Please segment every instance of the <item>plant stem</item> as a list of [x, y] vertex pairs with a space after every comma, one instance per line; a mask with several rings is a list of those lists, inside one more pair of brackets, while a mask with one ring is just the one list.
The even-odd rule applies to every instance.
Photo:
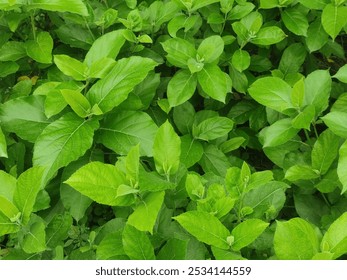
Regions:
[[34, 15], [35, 14], [31, 13], [30, 18], [32, 30], [34, 40], [36, 40], [36, 31], [35, 20]]

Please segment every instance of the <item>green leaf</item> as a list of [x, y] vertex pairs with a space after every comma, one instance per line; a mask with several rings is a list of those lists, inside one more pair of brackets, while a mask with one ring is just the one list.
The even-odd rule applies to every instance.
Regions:
[[63, 89], [60, 91], [63, 96], [65, 100], [70, 106], [76, 114], [82, 118], [86, 117], [90, 114], [91, 106], [89, 102], [83, 94], [78, 91], [74, 90], [67, 89]]
[[35, 40], [30, 40], [26, 41], [26, 47], [27, 55], [36, 61], [40, 63], [48, 64], [52, 62], [52, 58], [53, 40], [51, 36], [48, 32], [39, 32]]
[[312, 167], [317, 170], [322, 174], [325, 174], [329, 169], [332, 164], [335, 160], [337, 156], [339, 147], [340, 138], [328, 129], [319, 135], [319, 137], [315, 143], [313, 147], [311, 155], [312, 163]]
[[296, 136], [299, 131], [299, 129], [293, 127], [292, 124], [292, 120], [288, 118], [286, 118], [277, 121], [268, 127], [264, 127], [259, 134], [259, 139], [261, 143], [262, 143], [264, 148], [267, 147], [274, 147], [283, 144], [287, 142]]
[[333, 77], [344, 83], [347, 83], [347, 64], [343, 66], [339, 68], [339, 69], [335, 75]]
[[46, 231], [46, 238], [47, 242], [46, 243], [48, 248], [54, 248], [59, 245], [62, 244], [64, 240], [68, 238], [69, 230], [70, 232], [73, 221], [72, 217], [68, 212], [64, 212], [66, 213], [56, 215], [48, 225], [47, 224]]
[[98, 133], [99, 138], [98, 139], [102, 144], [116, 152], [118, 154], [123, 155], [127, 155], [131, 148], [140, 143], [140, 156], [152, 156], [152, 150], [155, 136], [158, 129], [150, 116], [143, 112], [137, 111], [119, 111], [116, 113], [107, 115], [104, 120]]
[[320, 115], [324, 110], [328, 107], [330, 94], [332, 83], [331, 78], [327, 70], [316, 70], [308, 75], [305, 80], [305, 105], [311, 105], [311, 104], [315, 106], [316, 116]]
[[0, 171], [0, 195], [6, 198], [8, 199], [6, 200], [12, 201], [14, 192], [16, 187], [16, 182], [17, 182], [16, 178], [5, 172], [1, 170]]
[[38, 165], [47, 167], [47, 178], [52, 178], [57, 170], [82, 156], [92, 145], [94, 132], [99, 126], [97, 119], [83, 120], [73, 113], [68, 113], [45, 128], [41, 135], [37, 139], [34, 146], [33, 163], [34, 167]]
[[11, 221], [16, 222], [17, 217], [19, 219], [21, 215], [21, 213], [17, 207], [10, 201], [6, 198], [1, 195], [0, 196], [0, 212], [9, 219], [9, 223]]
[[153, 228], [155, 224], [159, 211], [163, 203], [164, 199], [165, 191], [155, 192], [147, 194], [142, 200], [141, 198], [140, 204], [136, 208], [133, 213], [129, 216], [127, 224], [131, 225], [141, 231], [147, 231], [153, 234]]
[[126, 178], [134, 185], [138, 184], [139, 179], [140, 151], [139, 144], [138, 144], [131, 149], [126, 157], [125, 168], [126, 166]]
[[149, 71], [153, 70], [157, 63], [151, 59], [141, 57], [133, 56], [129, 58], [124, 58], [118, 61], [113, 69], [109, 72], [107, 76], [94, 84], [88, 92], [86, 97], [90, 102], [91, 105], [97, 104], [104, 113], [110, 111], [124, 101], [135, 86], [145, 79]]
[[198, 74], [198, 80], [200, 85], [204, 92], [212, 98], [221, 102], [225, 103], [227, 93], [231, 91], [232, 82], [230, 77], [217, 66], [218, 65], [211, 64], [207, 64]]
[[214, 3], [219, 2], [219, 0], [204, 0], [194, 1], [194, 0], [192, 1], [193, 3], [191, 11], [194, 11], [206, 6], [210, 5]]
[[109, 32], [103, 35], [96, 40], [94, 42], [87, 53], [85, 57], [84, 63], [86, 63], [90, 67], [95, 63], [100, 60], [104, 58], [108, 58], [115, 59], [117, 56], [121, 48], [125, 42], [124, 34], [124, 30], [114, 30], [116, 31]]
[[315, 51], [320, 50], [328, 41], [328, 35], [325, 31], [322, 25], [321, 20], [320, 18], [317, 18], [314, 22], [310, 24], [307, 32], [307, 36], [305, 39], [306, 44], [308, 48], [311, 53]]
[[305, 109], [296, 116], [292, 121], [292, 126], [297, 129], [305, 129], [310, 130], [310, 126], [314, 119], [315, 115], [315, 109], [314, 105], [308, 105]]
[[165, 244], [160, 250], [157, 256], [158, 261], [159, 260], [185, 260], [186, 258], [188, 243], [188, 241], [174, 238], [168, 240]]
[[234, 238], [235, 238], [233, 243], [231, 246], [233, 250], [238, 251], [252, 243], [258, 236], [262, 234], [265, 229], [269, 226], [269, 223], [267, 223], [261, 220], [257, 219], [249, 219], [244, 221], [239, 224], [233, 229], [231, 233]]
[[192, 166], [200, 160], [204, 152], [202, 144], [198, 141], [194, 140], [190, 135], [185, 135], [181, 137], [181, 152], [180, 161], [188, 168]]
[[123, 256], [126, 255], [126, 254], [123, 248], [122, 237], [122, 231], [117, 231], [109, 234], [105, 236], [97, 247], [96, 254], [96, 259], [99, 260], [107, 260], [118, 259], [117, 257]]
[[116, 61], [114, 59], [106, 57], [105, 57], [93, 62], [93, 63], [88, 70], [87, 79], [94, 78], [103, 78], [107, 76], [107, 75], [115, 65], [116, 63]]
[[21, 221], [23, 224], [27, 224], [30, 218], [31, 213], [32, 213], [36, 198], [40, 190], [44, 187], [43, 182], [44, 168], [35, 166], [29, 169], [20, 175], [17, 181], [17, 185], [13, 195], [13, 199], [14, 203], [22, 214], [21, 217]]
[[201, 178], [199, 175], [192, 173], [187, 175], [185, 183], [185, 188], [190, 199], [194, 201], [198, 201], [200, 199], [204, 198], [205, 192], [205, 188], [202, 183]]
[[236, 51], [235, 51], [232, 57], [231, 64], [232, 62], [233, 67], [240, 72], [244, 71], [245, 70], [249, 67], [251, 62], [251, 58], [248, 52], [240, 49]]
[[200, 241], [213, 246], [223, 249], [228, 249], [229, 247], [227, 240], [229, 233], [228, 229], [215, 217], [210, 214], [205, 212], [195, 211], [189, 211], [173, 218], [186, 230]]
[[217, 117], [209, 118], [203, 121], [193, 130], [193, 134], [194, 138], [195, 138], [207, 141], [213, 140], [220, 137], [224, 136], [230, 132], [232, 130], [234, 122], [230, 119], [226, 117], [222, 117], [218, 116]]
[[341, 194], [345, 193], [347, 190], [347, 175], [346, 171], [347, 165], [347, 141], [345, 141], [342, 145], [339, 150], [339, 157], [337, 171], [339, 179], [343, 186], [342, 189]]
[[195, 74], [191, 74], [189, 70], [183, 69], [175, 73], [175, 74], [169, 82], [168, 84], [167, 93], [168, 100], [171, 107], [174, 107], [184, 103], [192, 97], [196, 89], [197, 83], [197, 77]]
[[312, 9], [323, 10], [326, 5], [327, 4], [331, 1], [327, 0], [300, 0], [299, 2], [306, 7], [310, 9]]
[[40, 218], [37, 217], [29, 226], [30, 226], [29, 231], [23, 240], [21, 246], [26, 253], [30, 253], [31, 254], [41, 252], [45, 250], [46, 250], [46, 239], [45, 226], [44, 221]]
[[290, 73], [295, 73], [299, 72], [300, 69], [305, 60], [307, 52], [306, 51], [305, 47], [300, 43], [296, 43], [288, 46], [283, 53], [280, 61], [279, 68], [283, 74], [285, 76], [289, 74]]
[[322, 17], [321, 15], [322, 23], [323, 27], [325, 30], [334, 41], [335, 39], [342, 29], [347, 23], [347, 17], [345, 16], [347, 13], [347, 7], [345, 6], [338, 6], [330, 3], [328, 4], [327, 4], [323, 10]]
[[161, 43], [163, 48], [167, 53], [166, 57], [168, 61], [169, 62], [173, 65], [182, 68], [187, 68], [187, 64], [189, 59], [191, 58], [195, 58], [197, 53], [193, 44], [183, 39], [179, 38], [173, 38], [165, 41], [166, 42]]
[[148, 237], [145, 232], [140, 231], [130, 225], [126, 225], [126, 226], [123, 232], [123, 236], [122, 241], [124, 250], [127, 255], [133, 260], [154, 260], [155, 256], [153, 247]]
[[251, 39], [251, 42], [258, 45], [270, 45], [275, 44], [283, 40], [286, 36], [286, 35], [283, 31], [283, 30], [276, 26], [271, 26], [269, 27], [264, 27], [260, 29], [255, 38]]
[[15, 133], [21, 138], [30, 142], [35, 142], [37, 138], [42, 132], [45, 127], [50, 123], [45, 115], [44, 110], [44, 96], [39, 96], [31, 95], [33, 96], [22, 97], [10, 100], [5, 103], [0, 105], [0, 119], [2, 128], [7, 131]]
[[341, 256], [347, 253], [347, 213], [344, 213], [332, 223], [325, 234], [324, 234], [323, 238], [321, 242], [321, 250], [324, 251], [328, 251], [334, 254], [332, 259], [336, 259]]
[[293, 108], [293, 106], [291, 103], [291, 93], [292, 89], [286, 82], [279, 78], [275, 77], [266, 77], [264, 78], [260, 78], [255, 81], [248, 90], [249, 94], [259, 103], [265, 106], [275, 110], [279, 112], [283, 112], [288, 109]]
[[279, 212], [283, 207], [286, 200], [285, 190], [290, 187], [283, 182], [271, 181], [253, 188], [245, 194], [243, 202], [243, 207], [249, 207], [253, 209], [253, 211], [250, 215], [246, 216], [250, 218], [255, 218], [264, 219], [268, 221], [276, 218]]
[[302, 105], [304, 100], [305, 90], [304, 78], [302, 78], [294, 84], [291, 94], [291, 101], [294, 106], [298, 108], [300, 108]]
[[62, 72], [66, 75], [69, 76], [78, 81], [82, 81], [86, 80], [86, 74], [88, 70], [88, 67], [83, 63], [78, 60], [67, 55], [54, 55], [54, 62], [57, 66], [61, 72]]
[[17, 61], [17, 60], [26, 56], [25, 44], [22, 42], [13, 41], [9, 41], [7, 42], [1, 46], [0, 51], [0, 61]]
[[311, 224], [300, 218], [294, 218], [290, 220], [285, 222], [277, 221], [277, 225], [274, 237], [274, 247], [276, 255], [279, 259], [286, 260], [308, 260], [312, 258], [319, 250], [319, 240], [316, 232], [314, 228]]
[[321, 118], [324, 122], [329, 128], [332, 132], [341, 137], [347, 139], [347, 112], [346, 112], [333, 111], [328, 113], [328, 114]]
[[227, 171], [227, 170], [231, 165], [226, 155], [214, 145], [206, 145], [208, 146], [204, 146], [204, 150], [203, 155], [199, 163], [205, 172], [205, 173], [210, 172], [212, 172], [217, 175], [224, 177]]
[[0, 126], [0, 157], [4, 157], [6, 158], [8, 157], [7, 150], [6, 138]]
[[301, 7], [297, 6], [294, 7], [285, 9], [281, 14], [282, 20], [287, 29], [293, 33], [300, 36], [307, 36], [307, 32], [309, 25], [307, 17], [307, 15], [300, 11]]
[[178, 135], [177, 135], [169, 121], [167, 120], [164, 124], [160, 126], [157, 132], [154, 140], [153, 151], [153, 155], [155, 163], [156, 169], [159, 174], [168, 176], [175, 174], [178, 170], [180, 162], [181, 146], [181, 141]]
[[42, 0], [32, 0], [28, 6], [29, 9], [39, 9], [58, 12], [66, 12], [75, 13], [84, 16], [88, 16], [88, 11], [83, 1], [79, 0], [54, 0], [50, 1]]
[[20, 67], [17, 63], [10, 61], [8, 62], [0, 62], [0, 78], [7, 77], [7, 76], [17, 72]]
[[214, 35], [204, 39], [200, 44], [197, 50], [197, 54], [204, 63], [210, 63], [216, 61], [221, 55], [223, 51], [224, 47], [224, 43], [223, 39], [219, 36], [218, 35]]
[[70, 178], [64, 182], [72, 187], [84, 195], [99, 203], [107, 205], [115, 206], [120, 204], [124, 200], [117, 196], [117, 190], [120, 185], [128, 183], [126, 181], [125, 174], [116, 167], [114, 165], [106, 164], [99, 162], [92, 162], [83, 166], [70, 176]]
[[142, 192], [146, 191], [155, 192], [171, 189], [174, 189], [176, 186], [176, 184], [169, 182], [166, 178], [162, 177], [156, 172], [146, 172], [143, 167], [141, 168], [140, 166], [139, 179], [139, 188]]
[[318, 178], [320, 175], [319, 170], [316, 170], [311, 167], [312, 166], [303, 165], [298, 165], [300, 164], [292, 166], [286, 171], [285, 178], [286, 179], [293, 182], [293, 181], [304, 180], [309, 180]]

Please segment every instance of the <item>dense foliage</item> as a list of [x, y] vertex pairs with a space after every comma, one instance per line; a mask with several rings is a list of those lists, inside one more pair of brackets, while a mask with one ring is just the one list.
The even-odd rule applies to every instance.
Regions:
[[342, 259], [347, 259], [347, 74], [346, 56], [347, 0], [166, 0], [162, 1], [110, 0], [0, 0], [0, 259]]

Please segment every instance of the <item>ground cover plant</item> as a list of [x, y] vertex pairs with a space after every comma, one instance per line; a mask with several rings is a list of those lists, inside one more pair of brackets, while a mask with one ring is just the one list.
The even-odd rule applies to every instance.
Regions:
[[149, 1], [13, 0], [0, 0], [0, 259], [218, 259], [347, 259], [347, 73], [346, 58], [347, 0], [179, 0]]

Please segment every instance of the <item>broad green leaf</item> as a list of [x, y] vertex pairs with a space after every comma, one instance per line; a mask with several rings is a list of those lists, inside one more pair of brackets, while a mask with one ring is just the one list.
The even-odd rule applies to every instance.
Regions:
[[97, 104], [104, 113], [110, 111], [124, 101], [135, 86], [145, 79], [149, 71], [153, 70], [157, 63], [151, 59], [135, 56], [119, 60], [114, 67], [108, 74], [106, 77], [100, 80], [93, 85], [87, 94], [87, 98], [90, 102], [91, 105]]
[[271, 26], [269, 27], [264, 27], [260, 29], [255, 38], [251, 39], [251, 42], [258, 45], [270, 45], [275, 44], [283, 40], [286, 36], [286, 35], [283, 31], [283, 30], [276, 26]]
[[186, 102], [181, 105], [178, 106], [173, 109], [173, 117], [175, 124], [179, 131], [183, 134], [189, 134], [191, 133], [195, 115], [195, 110], [193, 106], [190, 102]]
[[238, 20], [243, 18], [248, 15], [248, 14], [254, 10], [255, 6], [253, 3], [249, 2], [244, 2], [244, 1], [241, 3], [236, 5], [232, 8], [232, 12], [228, 14], [228, 20]]
[[181, 137], [181, 150], [180, 161], [188, 168], [192, 166], [200, 160], [204, 152], [202, 144], [194, 139], [189, 135], [185, 135]]
[[45, 250], [46, 250], [46, 239], [45, 226], [44, 221], [40, 218], [37, 217], [34, 221], [34, 222], [29, 225], [29, 230], [22, 242], [21, 246], [26, 253], [31, 253], [29, 254], [41, 252]]
[[167, 94], [168, 100], [171, 107], [174, 107], [180, 105], [190, 99], [193, 95], [196, 89], [197, 83], [197, 77], [195, 74], [191, 74], [189, 70], [183, 69], [177, 72], [168, 83]]
[[188, 242], [187, 240], [182, 240], [174, 238], [168, 240], [167, 241], [163, 247], [162, 247], [158, 253], [157, 258], [159, 260], [185, 260], [187, 252]]
[[329, 169], [331, 165], [337, 157], [340, 139], [340, 138], [333, 133], [328, 129], [319, 135], [319, 137], [315, 143], [313, 147], [311, 155], [312, 163], [312, 167], [317, 170], [322, 174], [325, 174]]
[[260, 8], [263, 9], [271, 9], [276, 7], [280, 7], [279, 0], [260, 0]]
[[274, 237], [274, 249], [277, 257], [282, 260], [308, 260], [312, 258], [319, 250], [319, 240], [316, 232], [314, 228], [311, 224], [300, 218], [294, 218], [286, 222], [277, 221], [277, 225]]
[[153, 192], [157, 192], [170, 189], [174, 189], [177, 185], [173, 183], [168, 181], [167, 178], [165, 178], [161, 176], [156, 172], [149, 172], [145, 171], [143, 167], [141, 168], [140, 166], [139, 179], [139, 188], [142, 192], [147, 191]]
[[337, 171], [339, 179], [342, 184], [342, 189], [341, 194], [345, 193], [347, 190], [347, 172], [346, 174], [347, 166], [347, 141], [345, 141], [342, 145], [339, 150], [339, 157]]
[[231, 91], [232, 82], [230, 77], [224, 72], [218, 66], [214, 64], [208, 64], [197, 74], [199, 83], [204, 92], [212, 98], [221, 102], [225, 103], [227, 93]]
[[117, 257], [123, 256], [126, 255], [126, 254], [123, 248], [122, 233], [121, 231], [116, 231], [106, 235], [97, 247], [96, 254], [96, 259], [99, 260], [107, 260], [118, 259]]
[[6, 138], [0, 126], [0, 157], [4, 157], [6, 158], [8, 157], [7, 150]]
[[305, 88], [304, 79], [302, 78], [294, 84], [291, 94], [291, 101], [294, 106], [298, 108], [299, 108], [302, 106], [304, 99], [305, 92]]
[[295, 6], [295, 7], [284, 9], [282, 13], [281, 14], [282, 20], [287, 29], [297, 35], [306, 37], [308, 28], [309, 26], [307, 15], [302, 12], [301, 11], [299, 6]]
[[0, 47], [0, 61], [17, 61], [17, 60], [26, 56], [25, 43], [23, 42], [12, 41], [8, 41]]
[[182, 68], [187, 68], [187, 64], [189, 59], [191, 58], [195, 58], [197, 53], [193, 44], [183, 39], [179, 38], [171, 38], [173, 39], [169, 39], [162, 43], [163, 50], [164, 49], [167, 53], [167, 57], [166, 55], [168, 62], [169, 62], [175, 66]]
[[347, 138], [347, 112], [346, 112], [332, 111], [334, 112], [329, 112], [328, 114], [321, 118], [331, 131], [337, 135], [343, 138]]
[[40, 32], [34, 40], [30, 40], [26, 41], [26, 47], [27, 55], [36, 61], [40, 63], [48, 64], [52, 62], [52, 58], [53, 40], [51, 36], [48, 32]]
[[71, 77], [75, 80], [79, 81], [83, 81], [86, 80], [86, 76], [88, 69], [87, 65], [86, 65], [78, 60], [67, 55], [54, 55], [54, 62], [61, 72], [62, 72], [66, 75]]
[[125, 42], [124, 34], [124, 30], [116, 30], [105, 34], [100, 37], [96, 40], [95, 40], [93, 44], [90, 48], [86, 55], [84, 62], [90, 67], [95, 63], [103, 58], [108, 58], [115, 59], [117, 56], [121, 48]]
[[140, 148], [138, 143], [137, 145], [130, 149], [130, 150], [125, 160], [126, 160], [125, 164], [126, 170], [126, 177], [130, 182], [134, 184], [134, 186], [138, 183], [139, 179], [140, 152]]
[[69, 179], [64, 182], [72, 187], [79, 192], [97, 202], [102, 204], [114, 206], [118, 205], [122, 202], [122, 198], [117, 197], [117, 190], [119, 186], [126, 183], [125, 174], [116, 167], [114, 165], [106, 164], [99, 162], [92, 162], [83, 166], [74, 173]]
[[8, 61], [10, 62], [0, 62], [0, 78], [7, 77], [7, 76], [17, 72], [20, 67], [16, 62]]
[[[219, 0], [193, 0], [192, 2], [193, 4], [191, 10], [192, 11], [194, 11], [206, 6], [210, 5], [214, 3], [219, 2]], [[186, 1], [189, 2], [191, 1]], [[185, 2], [184, 0], [183, 2]]]
[[347, 253], [347, 213], [344, 213], [332, 223], [325, 234], [324, 234], [323, 238], [321, 242], [321, 250], [324, 251], [328, 251], [334, 254], [332, 259], [336, 259], [341, 256]]
[[266, 77], [264, 78], [260, 78], [255, 81], [248, 90], [250, 95], [259, 103], [265, 106], [275, 110], [279, 112], [282, 112], [293, 107], [291, 103], [291, 93], [292, 89], [286, 82], [279, 78], [275, 77]]
[[166, 121], [163, 125], [159, 127], [154, 140], [153, 151], [153, 156], [155, 163], [156, 169], [159, 174], [168, 176], [175, 174], [178, 170], [180, 161], [181, 147], [181, 141], [178, 135], [177, 135], [169, 121]]
[[129, 225], [124, 228], [122, 240], [124, 252], [133, 260], [155, 260], [154, 248], [145, 232], [137, 230], [137, 229]]
[[274, 147], [283, 144], [287, 142], [296, 136], [299, 131], [299, 129], [293, 127], [292, 124], [292, 120], [288, 118], [283, 119], [279, 120], [278, 121], [268, 127], [264, 127], [259, 134], [259, 139], [260, 141], [263, 145], [263, 147]]
[[283, 74], [285, 76], [289, 74], [290, 73], [295, 73], [299, 72], [300, 69], [305, 60], [307, 52], [306, 51], [305, 47], [300, 43], [296, 43], [290, 45], [285, 49], [283, 53], [280, 61], [279, 68]]
[[253, 218], [265, 219], [265, 221], [269, 221], [276, 218], [279, 212], [283, 207], [286, 200], [285, 191], [289, 186], [282, 182], [272, 181], [265, 184], [260, 185], [252, 189], [244, 195], [243, 203], [243, 207], [249, 207], [253, 209], [253, 212], [246, 217]]
[[209, 172], [213, 172], [213, 173], [222, 177], [226, 176], [227, 169], [232, 166], [231, 165], [226, 155], [214, 145], [206, 145], [205, 147], [204, 145], [204, 150], [203, 155], [199, 162], [199, 163], [205, 172], [205, 173]]
[[46, 126], [50, 123], [45, 115], [44, 110], [44, 102], [45, 98], [42, 96], [29, 96], [25, 97], [22, 97], [10, 100], [0, 105], [0, 119], [2, 128], [7, 131], [15, 133], [21, 138], [30, 142], [35, 142], [37, 138], [41, 133]]
[[220, 145], [220, 148], [223, 153], [228, 153], [239, 148], [246, 140], [244, 137], [234, 137], [224, 142]]
[[55, 248], [57, 246], [61, 244], [63, 244], [64, 240], [68, 238], [69, 230], [70, 232], [73, 221], [72, 217], [68, 212], [64, 212], [66, 213], [56, 215], [48, 225], [47, 224], [46, 231], [46, 243], [47, 247], [51, 248]]
[[195, 138], [207, 141], [213, 140], [220, 137], [224, 136], [230, 132], [232, 130], [234, 122], [230, 119], [226, 117], [222, 117], [218, 116], [217, 117], [209, 118], [203, 121], [193, 130], [193, 134], [194, 138]]
[[144, 112], [136, 111], [118, 111], [117, 113], [109, 114], [104, 120], [98, 133], [99, 140], [102, 144], [116, 152], [118, 154], [123, 155], [127, 155], [131, 148], [140, 143], [140, 156], [152, 156], [152, 150], [155, 136], [158, 129], [151, 117]]
[[185, 188], [187, 192], [187, 193], [191, 200], [196, 201], [203, 198], [205, 194], [205, 188], [202, 183], [201, 178], [199, 175], [192, 173], [191, 173], [187, 175], [185, 183]]
[[197, 54], [204, 63], [210, 63], [216, 61], [221, 55], [223, 51], [224, 47], [224, 43], [223, 39], [219, 36], [218, 35], [214, 35], [204, 39], [200, 44], [197, 50]]
[[29, 169], [20, 175], [17, 181], [17, 185], [13, 197], [13, 201], [14, 203], [22, 214], [21, 217], [21, 223], [25, 225], [29, 221], [31, 213], [32, 213], [36, 198], [40, 190], [44, 187], [43, 178], [45, 170], [44, 168], [36, 166]]
[[83, 2], [84, 1], [78, 0], [54, 0], [50, 1], [42, 0], [32, 0], [28, 6], [29, 9], [39, 9], [57, 12], [66, 12], [75, 13], [84, 16], [88, 16], [88, 12], [87, 8]]
[[342, 66], [333, 77], [344, 83], [347, 83], [347, 64], [343, 66]]
[[15, 222], [17, 218], [19, 219], [21, 215], [21, 213], [15, 205], [10, 201], [6, 198], [4, 196], [0, 195], [0, 212], [5, 216], [11, 221]]
[[212, 246], [212, 250], [213, 256], [214, 256], [216, 260], [247, 260], [245, 257], [244, 259], [240, 253], [238, 253], [228, 250], [225, 250], [215, 247]]
[[74, 90], [67, 89], [63, 89], [60, 91], [63, 96], [65, 100], [79, 117], [84, 118], [88, 116], [90, 114], [91, 106], [89, 102], [83, 94], [78, 91]]
[[312, 9], [323, 10], [326, 5], [327, 4], [331, 1], [327, 0], [299, 0], [300, 3], [306, 7], [310, 9]]
[[87, 79], [94, 78], [103, 78], [107, 76], [107, 75], [115, 65], [116, 63], [116, 61], [114, 59], [106, 57], [105, 57], [96, 61], [92, 64], [88, 70], [87, 75]]
[[6, 198], [8, 199], [6, 200], [12, 201], [13, 197], [13, 194], [16, 188], [16, 182], [17, 182], [16, 178], [9, 174], [1, 170], [0, 171], [0, 195]]
[[0, 212], [0, 235], [1, 237], [7, 234], [14, 233], [18, 232], [20, 230], [20, 226], [15, 223], [10, 221], [2, 212], [1, 210]]
[[286, 179], [293, 182], [293, 181], [304, 180], [310, 180], [318, 178], [320, 175], [319, 170], [316, 170], [311, 167], [312, 166], [303, 165], [299, 165], [299, 164], [291, 167], [286, 171], [285, 178]]
[[305, 79], [305, 101], [307, 105], [311, 105], [311, 104], [315, 106], [316, 116], [320, 115], [320, 113], [324, 111], [328, 106], [330, 94], [332, 83], [331, 78], [328, 71], [324, 70], [316, 70], [308, 75]]
[[329, 3], [324, 7], [322, 15], [322, 23], [323, 27], [325, 30], [334, 41], [335, 39], [342, 29], [347, 23], [347, 16], [346, 18], [347, 11], [347, 7], [345, 6], [339, 6]]
[[234, 242], [231, 246], [233, 250], [238, 251], [252, 243], [269, 225], [269, 223], [267, 223], [261, 220], [257, 219], [249, 219], [244, 221], [239, 224], [232, 230], [231, 234], [234, 238]]
[[189, 211], [173, 218], [186, 230], [192, 235], [200, 241], [213, 246], [223, 249], [228, 249], [229, 247], [227, 240], [229, 233], [228, 229], [215, 217], [210, 214], [205, 212], [195, 211]]
[[328, 35], [325, 31], [322, 25], [321, 20], [320, 18], [317, 18], [314, 22], [310, 24], [307, 32], [307, 36], [305, 39], [306, 44], [308, 48], [311, 53], [315, 51], [320, 50], [328, 41]]
[[147, 231], [153, 234], [153, 228], [155, 224], [159, 211], [163, 203], [164, 199], [165, 191], [155, 192], [147, 194], [144, 198], [141, 199], [140, 204], [136, 208], [133, 213], [129, 216], [127, 224], [131, 225], [137, 229], [141, 231]]
[[245, 70], [250, 66], [251, 60], [250, 54], [246, 51], [240, 49], [235, 51], [232, 57], [231, 64], [232, 62], [233, 67], [240, 72], [241, 72]]
[[92, 145], [94, 132], [99, 126], [97, 119], [83, 120], [73, 113], [69, 113], [47, 126], [42, 133], [37, 139], [34, 146], [33, 163], [34, 167], [38, 165], [47, 167], [47, 179], [52, 178], [58, 169], [81, 157]]

